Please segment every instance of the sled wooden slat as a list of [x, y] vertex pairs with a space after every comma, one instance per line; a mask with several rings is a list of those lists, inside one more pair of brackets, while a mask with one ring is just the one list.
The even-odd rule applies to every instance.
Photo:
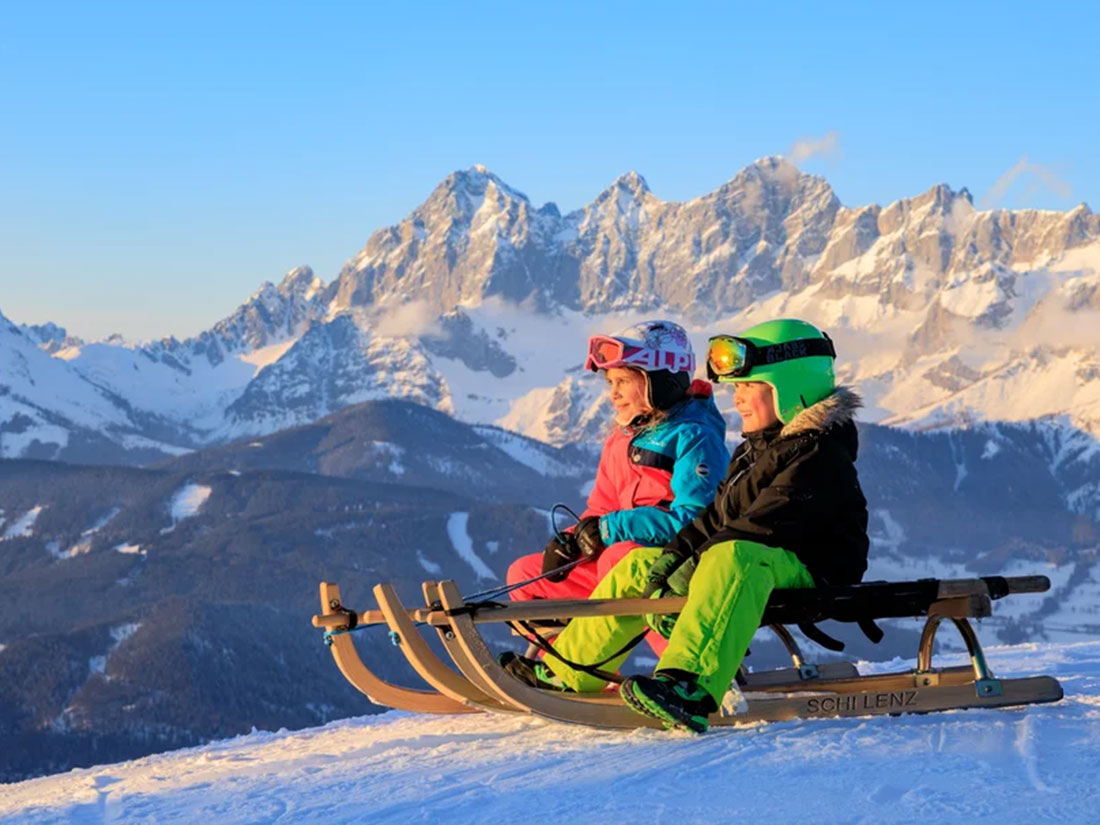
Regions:
[[[499, 623], [503, 622], [603, 616], [621, 616], [642, 615], [658, 612], [676, 613], [681, 611], [686, 603], [686, 597], [671, 597], [662, 599], [629, 598], [615, 599], [560, 600], [542, 599], [507, 604], [500, 607], [479, 609], [475, 612], [464, 610], [465, 606], [461, 599], [454, 608], [472, 617], [473, 623]], [[444, 610], [429, 613], [425, 620], [430, 625], [446, 625], [451, 623], [452, 617], [444, 602]]]
[[[651, 613], [676, 613], [682, 610], [686, 602], [686, 597], [670, 597], [656, 600], [643, 598], [538, 600], [502, 604], [494, 607], [485, 606], [473, 611], [474, 623], [548, 620], [611, 615], [643, 615]], [[989, 600], [998, 597], [990, 592], [989, 586], [981, 579], [938, 580], [934, 601], [950, 601], [950, 615], [979, 617], [990, 616]], [[1003, 595], [1046, 592], [1051, 584], [1046, 576], [1003, 577], [1006, 591]], [[450, 622], [447, 611], [422, 608], [406, 611], [411, 621], [446, 627]], [[347, 621], [342, 615], [329, 612], [312, 617], [313, 626], [331, 629], [344, 626]], [[382, 610], [367, 610], [356, 613], [358, 626], [387, 624]], [[858, 602], [861, 593], [873, 594], [875, 586], [892, 583], [867, 583], [852, 587], [853, 601]], [[969, 614], [959, 608], [965, 603], [953, 600], [969, 598]], [[813, 598], [816, 591], [805, 591], [806, 598]], [[783, 593], [791, 595], [792, 591], [776, 591], [773, 598]], [[893, 617], [910, 617], [913, 613], [900, 613]], [[796, 593], [791, 597], [797, 601], [803, 594]], [[777, 623], [766, 616], [764, 623]], [[779, 623], [793, 623], [786, 618]]]
[[[940, 580], [938, 590], [938, 598], [943, 599], [971, 595], [990, 595], [988, 587], [982, 579], [960, 579], [958, 580]], [[1050, 589], [1050, 581], [1047, 576], [1035, 576], [1005, 577], [1005, 581], [1008, 587], [1008, 594], [1038, 593], [1045, 592]]]
[[[351, 684], [375, 704], [396, 709], [425, 713], [464, 713], [477, 711], [435, 691], [415, 690], [394, 685], [379, 678], [366, 667], [359, 656], [349, 634], [332, 636], [330, 649], [340, 671]], [[322, 582], [320, 586], [322, 609], [326, 614], [336, 613], [341, 605], [339, 589], [335, 583]]]
[[379, 584], [373, 589], [380, 608], [387, 618], [391, 631], [397, 634], [398, 644], [410, 664], [425, 681], [439, 692], [457, 702], [477, 710], [514, 711], [515, 709], [480, 690], [450, 668], [434, 653], [408, 616], [408, 612], [390, 584]]
[[[450, 626], [440, 626], [435, 629], [444, 648], [463, 679], [476, 691], [496, 702], [510, 712], [527, 713], [527, 711], [510, 703], [502, 701], [493, 686], [481, 677], [464, 650], [459, 644], [453, 631]], [[439, 603], [438, 585], [433, 581], [423, 582], [422, 591], [427, 605]]]
[[[802, 719], [937, 712], [957, 709], [1005, 707], [1058, 701], [1064, 696], [1060, 685], [1053, 677], [1040, 676], [1000, 680], [1001, 694], [994, 696], [978, 696], [973, 681], [961, 684], [926, 687], [876, 687], [864, 685], [867, 689], [833, 693], [823, 692], [815, 693], [805, 692], [798, 695], [779, 698], [749, 698], [747, 713], [734, 716], [711, 715], [711, 726], [723, 726]], [[912, 673], [906, 675], [912, 681]]]
[[[619, 615], [643, 615], [655, 613], [679, 613], [684, 607], [687, 597], [671, 597], [657, 600], [641, 598], [568, 600], [536, 600], [481, 607], [460, 604], [457, 610], [471, 612], [475, 623], [527, 621]], [[937, 608], [947, 610], [949, 615], [979, 617], [990, 616], [992, 598], [989, 587], [982, 579], [928, 581], [928, 587], [935, 583], [934, 595], [927, 602], [928, 609], [935, 604]], [[1050, 587], [1049, 578], [1042, 576], [1003, 578], [1007, 590], [1006, 594], [1045, 592]], [[895, 586], [899, 583], [869, 583], [840, 589], [849, 604], [858, 604], [864, 593], [868, 599], [875, 595], [875, 588]], [[783, 609], [796, 612], [799, 600], [813, 601], [821, 592], [812, 589], [805, 591], [774, 591], [773, 599], [780, 596], [792, 599], [794, 605]], [[449, 623], [451, 609], [429, 612], [423, 619], [429, 624], [440, 625]], [[888, 607], [878, 613], [873, 618], [904, 618], [916, 615], [907, 611], [891, 613]], [[766, 612], [762, 624], [777, 623]], [[781, 623], [795, 623], [787, 618]], [[913, 586], [926, 584], [918, 581]]]
[[854, 663], [845, 661], [819, 663], [815, 665], [819, 674], [816, 679], [803, 679], [796, 668], [786, 668], [752, 672], [745, 674], [746, 683], [741, 688], [746, 691], [769, 690], [783, 688], [796, 690], [800, 686], [812, 686], [822, 680], [856, 678], [860, 675]]

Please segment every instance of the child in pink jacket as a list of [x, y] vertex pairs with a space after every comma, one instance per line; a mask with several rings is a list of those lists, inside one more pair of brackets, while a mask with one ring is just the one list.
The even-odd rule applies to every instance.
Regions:
[[[543, 552], [522, 556], [509, 567], [507, 581], [510, 585], [548, 573], [552, 574], [511, 592], [512, 600], [543, 598], [586, 598], [609, 569], [636, 546], [665, 546], [683, 526], [691, 522], [712, 500], [730, 458], [725, 443], [725, 423], [714, 404], [709, 382], [692, 380], [696, 361], [684, 328], [669, 321], [647, 321], [610, 336], [594, 335], [589, 341], [586, 369], [605, 373], [610, 401], [615, 408], [615, 427], [604, 444], [594, 485], [580, 520], [561, 543], [555, 536]], [[561, 573], [552, 572], [583, 556], [590, 560]]]

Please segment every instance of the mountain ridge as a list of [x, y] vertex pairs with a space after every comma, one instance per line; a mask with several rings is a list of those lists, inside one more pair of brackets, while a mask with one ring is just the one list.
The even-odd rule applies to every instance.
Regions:
[[[805, 317], [844, 342], [840, 368], [863, 387], [874, 415], [903, 426], [965, 426], [968, 420], [1022, 420], [1070, 413], [1073, 424], [1100, 433], [1099, 361], [1100, 329], [1100, 218], [1083, 204], [1067, 212], [975, 210], [970, 192], [943, 184], [883, 206], [844, 207], [824, 178], [803, 173], [781, 156], [760, 158], [710, 193], [682, 202], [661, 201], [636, 171], [622, 174], [586, 205], [563, 215], [552, 203], [540, 207], [481, 165], [449, 174], [402, 222], [378, 230], [327, 285], [308, 267], [292, 268], [278, 284], [266, 282], [232, 313], [196, 337], [127, 345], [117, 342], [79, 342], [54, 325], [17, 329], [23, 339], [70, 368], [64, 377], [80, 393], [92, 385], [125, 424], [111, 430], [66, 414], [29, 386], [0, 402], [0, 455], [70, 456], [69, 433], [92, 431], [114, 444], [109, 459], [149, 460], [149, 448], [163, 455], [306, 423], [350, 404], [385, 396], [408, 398], [473, 421], [547, 434], [540, 424], [577, 361], [542, 353], [525, 328], [538, 329], [546, 342], [578, 348], [592, 330], [608, 331], [642, 314], [678, 317], [698, 339], [715, 326], [736, 330], [767, 315]], [[571, 387], [567, 421], [555, 412], [554, 443], [590, 438], [596, 390]], [[1011, 405], [1028, 382], [1051, 387], [1049, 403]], [[23, 427], [22, 437], [3, 437], [3, 428]]]

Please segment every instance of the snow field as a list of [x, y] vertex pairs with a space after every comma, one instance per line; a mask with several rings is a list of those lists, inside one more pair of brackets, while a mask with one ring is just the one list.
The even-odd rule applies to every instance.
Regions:
[[0, 541], [21, 537], [28, 537], [33, 535], [33, 527], [39, 515], [45, 507], [38, 505], [33, 508], [11, 523], [0, 538]]
[[48, 542], [46, 546], [48, 551], [57, 561], [63, 561], [90, 552], [95, 534], [109, 523], [116, 516], [120, 513], [122, 509], [115, 507], [102, 516], [90, 527], [82, 532], [80, 540], [63, 552], [56, 541]]
[[110, 632], [112, 643], [104, 654], [92, 657], [89, 661], [89, 670], [91, 675], [98, 675], [106, 677], [106, 666], [108, 658], [120, 645], [134, 634], [141, 627], [140, 623], [129, 623], [112, 628]]
[[180, 489], [174, 496], [169, 508], [173, 519], [178, 521], [195, 515], [211, 494], [211, 487], [191, 483]]
[[474, 428], [477, 433], [514, 460], [547, 477], [562, 477], [570, 474], [573, 469], [553, 459], [548, 452], [537, 443], [528, 440], [514, 433], [493, 427], [475, 426]]
[[172, 519], [172, 525], [162, 529], [161, 533], [168, 533], [175, 529], [179, 522], [197, 514], [209, 497], [212, 491], [210, 487], [193, 483], [189, 483], [177, 490], [170, 500], [168, 506], [168, 512]]
[[[1093, 824], [1100, 800], [1100, 640], [1072, 645], [1000, 647], [987, 651], [999, 675], [1049, 673], [1060, 678], [1068, 696], [1060, 703], [1005, 710], [972, 710], [917, 716], [808, 720], [714, 731], [704, 736], [646, 730], [619, 732], [575, 727], [517, 715], [418, 716], [396, 712], [341, 721], [306, 731], [251, 734], [205, 746], [0, 787], [0, 823], [156, 822], [279, 823], [472, 823], [513, 821], [518, 813], [552, 823], [675, 823], [753, 821], [776, 823], [896, 823], [959, 821], [1008, 825], [1043, 820]], [[861, 666], [867, 673], [913, 663]]]
[[476, 553], [473, 546], [473, 542], [468, 533], [469, 514], [465, 512], [455, 512], [448, 517], [447, 526], [447, 532], [453, 547], [458, 555], [473, 569], [479, 579], [497, 579], [496, 575], [480, 558]]

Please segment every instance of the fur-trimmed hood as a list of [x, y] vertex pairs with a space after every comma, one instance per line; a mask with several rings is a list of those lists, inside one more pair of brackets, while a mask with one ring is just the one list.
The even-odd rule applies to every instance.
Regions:
[[787, 437], [810, 431], [824, 431], [832, 427], [854, 420], [856, 410], [863, 406], [862, 398], [848, 386], [838, 386], [830, 395], [799, 413], [780, 430], [779, 437]]
[[666, 544], [666, 551], [686, 559], [698, 556], [719, 542], [744, 540], [781, 548], [795, 554], [819, 583], [842, 584], [858, 582], [865, 571], [868, 547], [866, 504], [855, 467], [860, 439], [853, 417], [861, 403], [858, 395], [847, 387], [838, 387], [827, 397], [795, 416], [785, 427], [775, 426], [749, 433], [733, 453], [724, 482], [718, 488], [714, 503]]

